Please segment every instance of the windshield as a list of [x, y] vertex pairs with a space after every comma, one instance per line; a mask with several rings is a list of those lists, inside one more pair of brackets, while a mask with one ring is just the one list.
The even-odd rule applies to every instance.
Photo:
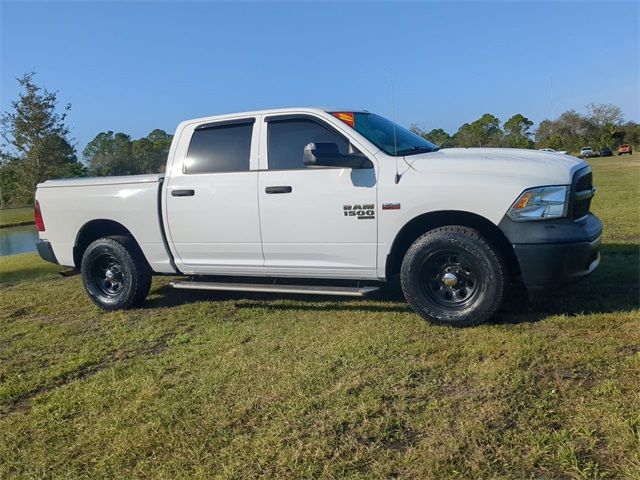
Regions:
[[[386, 153], [393, 156], [403, 156], [436, 151], [439, 147], [407, 129], [398, 125], [383, 117], [372, 113], [362, 112], [353, 112], [353, 128], [368, 140]], [[394, 124], [395, 126], [395, 143], [394, 140]]]

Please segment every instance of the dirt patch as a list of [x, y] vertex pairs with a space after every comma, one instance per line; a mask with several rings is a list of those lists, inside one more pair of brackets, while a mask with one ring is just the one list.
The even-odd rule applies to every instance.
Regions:
[[39, 395], [56, 389], [75, 380], [81, 380], [90, 376], [107, 367], [107, 363], [100, 362], [83, 365], [74, 371], [58, 376], [51, 380], [49, 384], [37, 387], [15, 398], [4, 413], [21, 412], [27, 413], [31, 410], [34, 399]]
[[632, 356], [640, 352], [640, 345], [628, 345], [624, 346], [618, 347], [616, 351], [625, 355], [626, 356]]
[[10, 314], [9, 314], [7, 318], [12, 319], [14, 319], [22, 317], [27, 315], [31, 313], [31, 309], [28, 307], [22, 307], [15, 310]]
[[35, 398], [40, 395], [54, 390], [74, 381], [81, 381], [115, 365], [116, 363], [139, 357], [149, 357], [158, 355], [168, 348], [168, 342], [175, 335], [167, 334], [156, 340], [146, 342], [139, 346], [133, 349], [112, 351], [99, 361], [85, 364], [72, 371], [59, 376], [52, 379], [48, 384], [39, 386], [13, 399], [11, 403], [3, 409], [0, 406], [0, 417], [4, 414], [8, 414], [18, 412], [28, 413], [31, 409]]

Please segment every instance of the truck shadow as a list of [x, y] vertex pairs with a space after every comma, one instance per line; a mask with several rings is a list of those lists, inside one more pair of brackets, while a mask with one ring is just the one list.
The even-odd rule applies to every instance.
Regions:
[[[513, 288], [504, 304], [489, 324], [513, 324], [539, 321], [549, 316], [558, 314], [571, 315], [628, 311], [640, 308], [640, 246], [631, 244], [608, 244], [603, 247], [601, 264], [594, 274], [581, 282], [558, 290], [550, 290], [529, 302], [523, 288]], [[340, 297], [281, 294], [266, 294], [242, 292], [215, 292], [174, 290], [165, 285], [153, 291], [142, 308], [171, 307], [195, 302], [212, 301], [237, 301], [236, 308], [259, 308], [282, 311], [307, 309], [322, 312], [336, 312], [340, 311], [405, 313], [411, 311], [397, 285], [392, 283], [377, 294], [366, 299], [345, 299]]]
[[235, 308], [257, 308], [286, 311], [291, 310], [309, 310], [329, 312], [333, 311], [376, 312], [410, 312], [411, 310], [403, 298], [399, 298], [395, 295], [382, 292], [364, 299], [353, 297], [272, 293], [237, 292], [229, 291], [215, 291], [175, 290], [168, 286], [163, 286], [151, 292], [151, 298], [147, 299], [142, 306], [143, 309], [165, 307], [173, 307], [197, 302], [216, 301], [236, 301]]

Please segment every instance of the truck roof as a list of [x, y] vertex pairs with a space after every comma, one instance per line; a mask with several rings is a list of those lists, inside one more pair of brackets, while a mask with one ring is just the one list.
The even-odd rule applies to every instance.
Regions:
[[212, 121], [220, 119], [272, 114], [285, 113], [311, 113], [320, 114], [330, 112], [367, 112], [366, 110], [360, 109], [323, 108], [313, 107], [283, 107], [281, 108], [277, 108], [227, 113], [209, 116], [193, 118], [181, 122], [181, 124], [186, 124], [190, 123]]

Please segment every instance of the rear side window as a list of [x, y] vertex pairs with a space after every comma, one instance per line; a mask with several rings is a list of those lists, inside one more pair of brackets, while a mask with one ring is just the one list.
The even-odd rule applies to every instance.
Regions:
[[289, 120], [273, 120], [268, 122], [268, 170], [299, 169], [305, 168], [303, 161], [303, 155], [305, 146], [310, 143], [337, 143], [340, 153], [345, 155], [349, 153], [349, 143], [344, 137], [324, 126], [312, 120], [304, 119], [291, 119]]
[[253, 122], [213, 125], [209, 127], [199, 127], [194, 130], [189, 147], [184, 170], [186, 174], [228, 172], [249, 171], [250, 163], [251, 138], [253, 127]]

